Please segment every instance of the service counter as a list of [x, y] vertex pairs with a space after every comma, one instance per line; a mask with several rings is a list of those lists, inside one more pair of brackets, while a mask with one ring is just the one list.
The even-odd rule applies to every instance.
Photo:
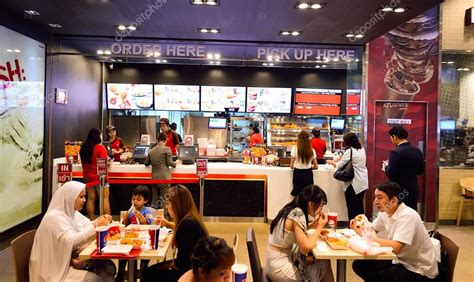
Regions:
[[[460, 202], [462, 189], [460, 185], [460, 179], [468, 177], [474, 177], [474, 167], [457, 166], [453, 167], [439, 167], [439, 198], [438, 209], [439, 214], [438, 217], [441, 223], [450, 223], [456, 220]], [[462, 214], [462, 220], [472, 222], [474, 219], [474, 202], [470, 201], [464, 201], [464, 206]]]
[[[208, 174], [205, 179], [204, 194], [204, 217], [219, 217], [254, 218], [274, 219], [281, 208], [293, 198], [290, 194], [292, 187], [292, 170], [287, 167], [273, 167], [235, 163], [208, 162]], [[344, 193], [342, 189], [343, 183], [332, 178], [334, 168], [330, 165], [319, 165], [319, 169], [314, 171], [314, 183], [322, 188], [327, 193], [329, 210], [338, 213], [340, 221], [347, 221], [347, 212]], [[140, 164], [127, 164], [113, 163], [109, 169], [108, 178], [114, 180], [151, 179], [151, 168]], [[178, 165], [172, 172], [173, 179], [196, 179], [196, 165]], [[194, 184], [186, 185], [190, 188], [197, 205], [199, 204], [199, 185]], [[82, 165], [73, 165], [73, 178], [82, 178]], [[57, 163], [64, 162], [64, 158], [54, 159], [53, 176], [56, 180]], [[53, 192], [57, 190], [58, 185], [54, 180]], [[112, 197], [114, 187], [112, 185], [110, 193]], [[125, 202], [130, 203], [129, 199]]]

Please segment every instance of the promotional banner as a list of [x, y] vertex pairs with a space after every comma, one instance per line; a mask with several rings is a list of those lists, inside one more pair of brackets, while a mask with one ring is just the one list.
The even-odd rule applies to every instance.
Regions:
[[41, 213], [43, 165], [44, 121], [44, 90], [45, 68], [45, 46], [41, 43], [4, 27], [0, 25], [0, 163], [0, 233], [17, 225]]
[[439, 33], [439, 14], [437, 6], [401, 25], [369, 43], [369, 50], [367, 122], [367, 166], [369, 170], [369, 184], [370, 188], [367, 194], [367, 212], [371, 214], [373, 201], [373, 186], [389, 180], [381, 169], [383, 160], [387, 160], [391, 151], [395, 148], [391, 143], [388, 132], [393, 125], [402, 125], [406, 127], [409, 133], [408, 139], [411, 144], [421, 149], [425, 158], [425, 174], [419, 178], [420, 190], [418, 202], [423, 204], [425, 214], [424, 219], [428, 221], [434, 221], [436, 208], [437, 146], [438, 65]]

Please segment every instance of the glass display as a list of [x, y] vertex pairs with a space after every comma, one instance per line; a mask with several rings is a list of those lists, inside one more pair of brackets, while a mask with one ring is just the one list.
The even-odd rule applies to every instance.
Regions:
[[199, 86], [193, 85], [154, 85], [154, 95], [155, 99], [154, 104], [154, 110], [170, 110], [193, 111], [199, 111], [200, 97]]
[[296, 88], [295, 94], [295, 98], [294, 113], [297, 114], [324, 115], [340, 115], [341, 111], [341, 102], [342, 90], [338, 89], [329, 89], [307, 88]]
[[226, 110], [225, 108], [232, 109], [245, 109], [245, 87], [225, 86], [201, 86], [201, 111], [205, 111], [222, 112]]
[[290, 113], [291, 111], [292, 88], [274, 88], [252, 87], [247, 87], [247, 112], [264, 113]]
[[124, 110], [129, 109], [152, 109], [153, 103], [153, 86], [150, 84], [134, 84], [112, 83], [107, 83], [107, 103], [108, 109], [120, 109]]

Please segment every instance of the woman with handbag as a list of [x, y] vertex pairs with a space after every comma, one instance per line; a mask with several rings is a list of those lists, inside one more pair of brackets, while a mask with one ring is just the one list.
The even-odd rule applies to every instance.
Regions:
[[294, 196], [298, 195], [306, 186], [314, 184], [313, 178], [313, 174], [312, 169], [317, 169], [318, 167], [315, 150], [311, 148], [311, 144], [309, 138], [309, 133], [305, 131], [301, 131], [298, 135], [297, 142], [297, 146], [292, 148], [291, 155], [290, 168], [293, 169], [293, 188], [290, 195]]
[[[322, 229], [328, 221], [327, 215], [322, 210], [323, 206], [327, 203], [327, 198], [325, 192], [319, 187], [315, 185], [308, 185], [293, 200], [282, 208], [273, 221], [270, 227], [270, 232], [269, 241], [266, 254], [266, 270], [268, 278], [274, 281], [323, 281], [327, 282], [334, 281], [329, 260], [317, 260], [310, 255], [313, 248], [315, 248], [317, 241], [321, 234]], [[314, 217], [314, 222], [308, 225], [308, 217]], [[309, 228], [314, 228], [316, 232], [308, 233]]]
[[[356, 134], [352, 132], [348, 132], [343, 136], [343, 140], [347, 148], [342, 157], [333, 161], [327, 161], [338, 169], [335, 174], [336, 179], [344, 181], [344, 189], [348, 214], [348, 220], [352, 219], [359, 214], [364, 214], [363, 201], [365, 192], [368, 188], [368, 177], [366, 163], [366, 153], [359, 141]], [[352, 173], [351, 175], [350, 167], [352, 167]], [[336, 175], [342, 175], [342, 178], [341, 178]]]

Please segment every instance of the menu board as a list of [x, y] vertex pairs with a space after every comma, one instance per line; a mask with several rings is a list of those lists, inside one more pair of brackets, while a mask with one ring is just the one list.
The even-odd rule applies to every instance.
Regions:
[[154, 108], [156, 110], [169, 110], [192, 111], [199, 111], [199, 105], [200, 99], [199, 86], [193, 85], [154, 85], [154, 93], [155, 97]]
[[297, 114], [322, 115], [340, 115], [341, 108], [341, 104], [342, 90], [338, 89], [328, 89], [296, 88], [295, 96], [295, 100], [294, 113]]
[[273, 88], [251, 87], [247, 87], [247, 112], [264, 113], [290, 113], [291, 111], [292, 88]]
[[153, 103], [153, 86], [150, 84], [133, 84], [111, 83], [107, 83], [107, 101], [108, 109], [119, 109], [123, 110], [128, 109], [152, 109]]
[[347, 90], [346, 101], [346, 114], [349, 115], [359, 115], [360, 113], [360, 104], [361, 90], [359, 89], [349, 89]]
[[206, 111], [221, 112], [225, 111], [225, 108], [234, 108], [245, 109], [245, 87], [223, 86], [201, 86], [201, 111]]

